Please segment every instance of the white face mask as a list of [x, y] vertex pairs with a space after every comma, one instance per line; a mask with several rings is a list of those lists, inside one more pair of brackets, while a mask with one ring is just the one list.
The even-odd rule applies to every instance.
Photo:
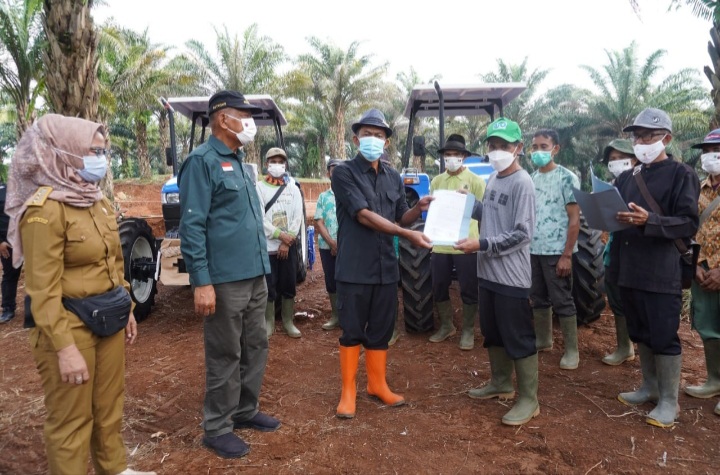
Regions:
[[285, 164], [268, 164], [268, 173], [272, 176], [276, 178], [278, 178], [282, 176], [285, 172], [286, 168], [285, 169]]
[[462, 165], [463, 161], [462, 157], [450, 156], [444, 158], [446, 167], [449, 171], [455, 173]]
[[632, 159], [627, 159], [613, 160], [608, 163], [608, 168], [611, 173], [616, 177], [617, 177], [623, 172], [632, 168]]
[[257, 132], [257, 128], [253, 118], [245, 118], [239, 119], [229, 115], [225, 116], [236, 120], [241, 122], [243, 129], [241, 132], [235, 133], [237, 138], [243, 146], [253, 141], [255, 136]]
[[711, 175], [720, 175], [720, 153], [714, 152], [706, 153], [701, 155], [701, 166], [704, 171]]
[[511, 166], [515, 159], [515, 155], [514, 154], [518, 147], [512, 152], [501, 150], [495, 150], [488, 153], [489, 162], [492, 166], [497, 172], [501, 172]]
[[635, 144], [633, 147], [634, 153], [635, 155], [641, 163], [646, 164], [652, 163], [665, 149], [665, 145], [662, 142], [666, 136], [665, 134], [660, 140], [651, 144]]

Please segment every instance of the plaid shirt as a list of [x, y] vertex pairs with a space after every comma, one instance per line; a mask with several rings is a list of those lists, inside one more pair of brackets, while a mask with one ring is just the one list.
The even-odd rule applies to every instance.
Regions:
[[[717, 268], [720, 264], [720, 206], [717, 206], [699, 229], [695, 238], [697, 242], [701, 244], [701, 248], [699, 256], [699, 262], [706, 260], [709, 269]], [[701, 216], [703, 212], [718, 195], [719, 188], [714, 189], [709, 177], [701, 184], [701, 191], [698, 204], [698, 211]]]

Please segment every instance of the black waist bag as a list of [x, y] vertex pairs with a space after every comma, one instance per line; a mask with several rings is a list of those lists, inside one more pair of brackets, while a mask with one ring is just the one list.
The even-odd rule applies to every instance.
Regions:
[[112, 336], [127, 326], [132, 306], [132, 299], [124, 287], [120, 286], [106, 293], [86, 298], [63, 298], [62, 302], [65, 308], [79, 317], [93, 333], [101, 337]]

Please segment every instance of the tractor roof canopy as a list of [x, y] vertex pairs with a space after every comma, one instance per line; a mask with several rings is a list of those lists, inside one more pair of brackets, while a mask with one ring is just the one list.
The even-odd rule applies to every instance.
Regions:
[[[519, 96], [526, 88], [525, 83], [485, 83], [472, 85], [443, 85], [442, 90], [444, 101], [444, 116], [475, 116], [485, 114], [494, 116], [495, 110], [502, 111], [503, 107]], [[410, 119], [414, 108], [415, 117], [439, 117], [440, 100], [436, 88], [432, 85], [421, 85], [413, 87], [403, 114]]]
[[[253, 105], [262, 108], [262, 112], [258, 114], [254, 114], [253, 118], [257, 126], [273, 126], [277, 120], [280, 126], [287, 126], [287, 121], [283, 113], [270, 95], [245, 95], [245, 98]], [[204, 97], [189, 97], [169, 98], [168, 101], [175, 111], [187, 117], [192, 121], [196, 121], [199, 117], [203, 119], [203, 123], [207, 123], [208, 117], [207, 113], [210, 96]]]

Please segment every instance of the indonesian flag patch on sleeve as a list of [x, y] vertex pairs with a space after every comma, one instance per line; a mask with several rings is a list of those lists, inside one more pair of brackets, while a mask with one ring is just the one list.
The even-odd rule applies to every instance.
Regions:
[[228, 162], [222, 162], [221, 164], [223, 171], [229, 172], [233, 171], [233, 168], [232, 163]]

